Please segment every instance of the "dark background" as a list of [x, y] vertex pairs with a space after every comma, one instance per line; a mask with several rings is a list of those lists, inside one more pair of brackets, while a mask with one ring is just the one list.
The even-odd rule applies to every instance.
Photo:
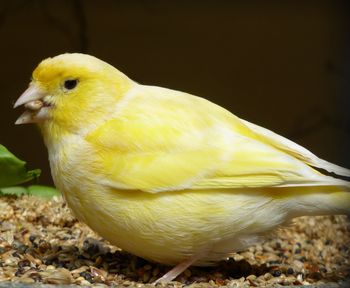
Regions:
[[85, 52], [107, 61], [140, 83], [162, 86], [188, 92], [208, 99], [225, 107], [240, 117], [275, 131], [301, 144], [327, 160], [350, 167], [350, 137], [349, 94], [350, 90], [349, 27], [349, 8], [346, 1], [143, 1], [114, 1], [110, 0], [86, 1], [2, 0], [0, 4], [0, 24], [1, 90], [0, 105], [1, 125], [0, 142], [28, 163], [31, 168], [43, 168], [43, 174], [39, 183], [51, 184], [46, 150], [34, 125], [14, 126], [14, 122], [22, 111], [12, 109], [13, 102], [27, 88], [32, 70], [44, 58], [66, 52]]

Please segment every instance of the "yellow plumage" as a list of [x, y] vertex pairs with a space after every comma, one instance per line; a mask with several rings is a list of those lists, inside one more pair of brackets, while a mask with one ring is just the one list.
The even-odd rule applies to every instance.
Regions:
[[42, 101], [45, 110], [27, 112], [17, 123], [38, 122], [48, 149], [52, 174], [56, 185], [77, 217], [112, 243], [127, 251], [148, 259], [168, 264], [177, 264], [192, 258], [195, 265], [206, 265], [226, 257], [231, 253], [253, 244], [268, 232], [296, 216], [324, 214], [341, 214], [350, 212], [349, 183], [320, 173], [314, 167], [321, 168], [345, 176], [350, 176], [350, 171], [320, 159], [304, 148], [268, 130], [238, 118], [225, 109], [206, 100], [186, 93], [162, 88], [137, 84], [113, 67], [91, 56], [80, 54], [65, 54], [42, 61], [33, 74], [33, 80], [27, 92], [17, 102], [16, 106], [36, 100]]

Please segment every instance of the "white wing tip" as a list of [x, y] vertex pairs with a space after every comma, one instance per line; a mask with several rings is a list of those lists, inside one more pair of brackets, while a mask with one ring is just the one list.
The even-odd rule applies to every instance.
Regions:
[[331, 173], [334, 173], [340, 176], [349, 177], [350, 177], [350, 169], [345, 168], [329, 162], [325, 160], [321, 159], [315, 159], [311, 164], [311, 165], [325, 170]]

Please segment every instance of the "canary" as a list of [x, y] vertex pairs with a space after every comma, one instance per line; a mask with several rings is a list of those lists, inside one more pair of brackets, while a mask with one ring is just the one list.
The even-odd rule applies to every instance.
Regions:
[[186, 93], [154, 86], [140, 85], [112, 66], [92, 56], [74, 53], [61, 55], [43, 60], [34, 71], [29, 87], [17, 100], [15, 107], [24, 105], [26, 109], [15, 124], [38, 123], [47, 147], [53, 180], [76, 217], [113, 244], [135, 255], [154, 261], [175, 266], [158, 281], [170, 281], [191, 265], [210, 265], [260, 241], [276, 227], [288, 222], [294, 217], [306, 215], [337, 214], [348, 214], [350, 210], [350, 182], [326, 175], [318, 171], [325, 171], [349, 177], [350, 170], [322, 160], [303, 147], [266, 129], [239, 118], [223, 108], [204, 99]]

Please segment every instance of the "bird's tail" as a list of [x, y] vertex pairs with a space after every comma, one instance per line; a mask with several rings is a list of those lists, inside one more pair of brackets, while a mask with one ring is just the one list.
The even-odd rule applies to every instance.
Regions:
[[315, 187], [293, 188], [286, 188], [288, 193], [290, 196], [288, 201], [286, 202], [290, 209], [289, 210], [293, 216], [308, 215], [321, 215], [340, 214], [350, 215], [350, 187], [328, 186], [313, 186]]

